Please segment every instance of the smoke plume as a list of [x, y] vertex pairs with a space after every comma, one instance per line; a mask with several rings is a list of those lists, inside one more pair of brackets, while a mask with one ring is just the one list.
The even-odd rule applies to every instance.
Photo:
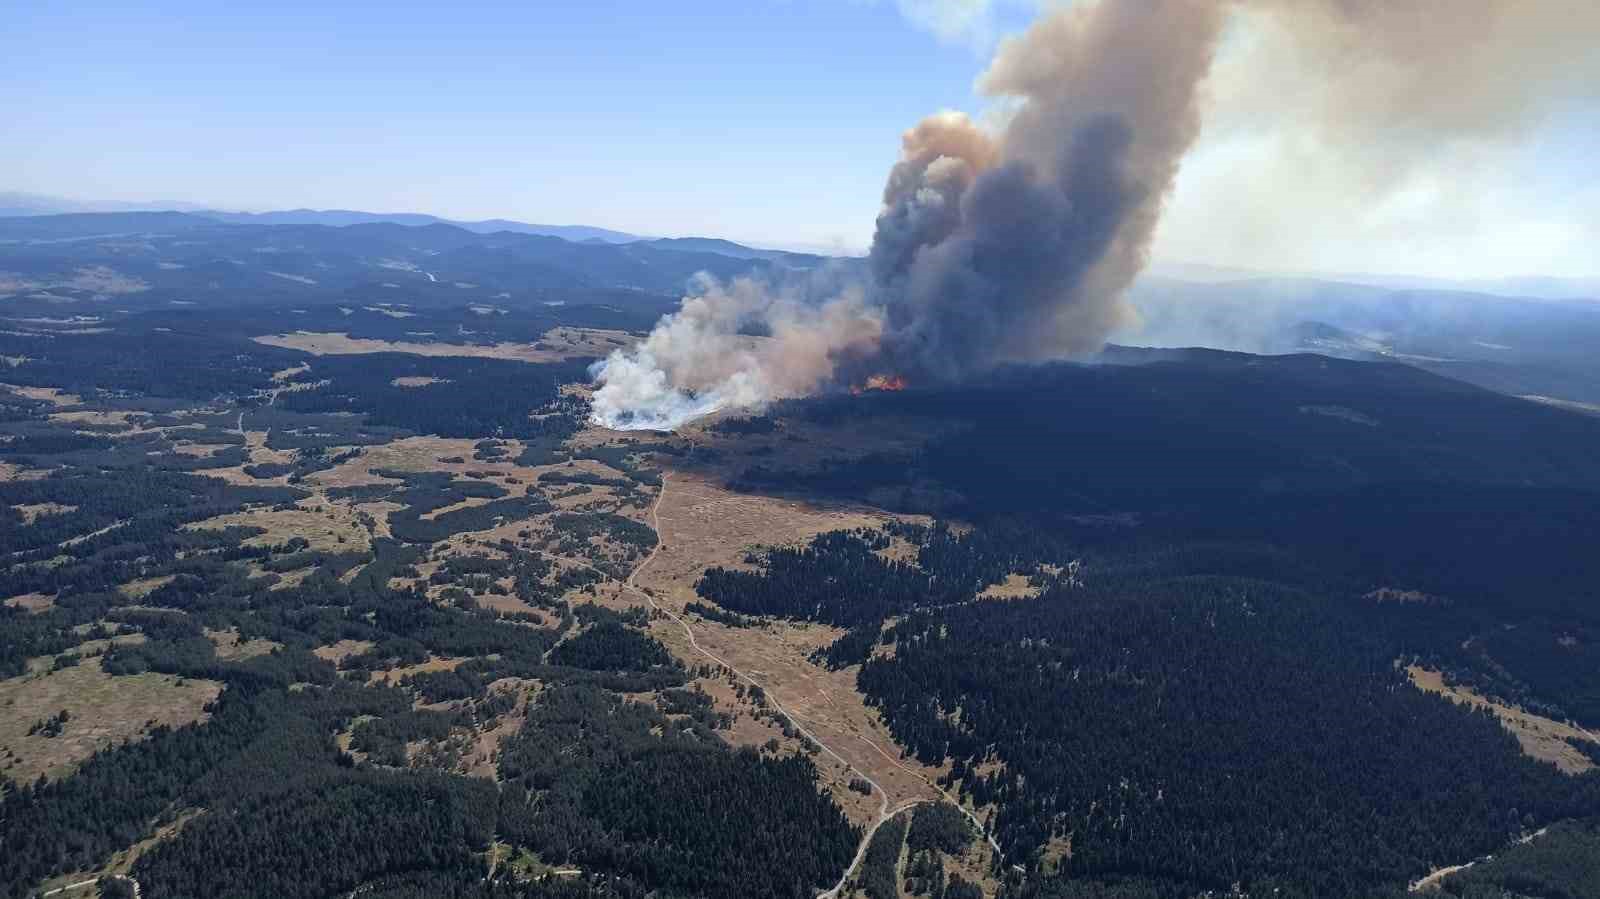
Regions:
[[[812, 393], [832, 380], [836, 366], [874, 353], [882, 330], [879, 311], [865, 305], [861, 287], [850, 286], [820, 303], [744, 277], [725, 285], [702, 276], [694, 293], [684, 299], [678, 311], [664, 318], [643, 342], [625, 351], [618, 350], [594, 368], [601, 385], [594, 393], [592, 405], [595, 421], [619, 429], [670, 430], [687, 421], [719, 409], [757, 406], [772, 400]], [[758, 337], [743, 333], [757, 327], [768, 334]]]
[[[850, 287], [817, 305], [755, 281], [706, 282], [640, 344], [596, 365], [595, 419], [614, 428], [669, 428], [719, 408], [750, 406], [888, 372], [918, 380], [953, 379], [1003, 362], [1047, 359], [1093, 352], [1125, 315], [1120, 295], [1143, 266], [1150, 238], [1181, 158], [1199, 130], [1198, 95], [1221, 27], [1222, 11], [1216, 0], [1085, 3], [1045, 17], [1020, 37], [1004, 42], [979, 86], [988, 95], [1012, 100], [1016, 111], [999, 133], [990, 133], [960, 114], [942, 113], [926, 119], [904, 135], [901, 161], [891, 170], [869, 260], [870, 282]], [[759, 323], [770, 336], [742, 336]]]
[[979, 85], [986, 94], [1021, 101], [1004, 130], [993, 139], [960, 116], [944, 115], [926, 120], [905, 136], [901, 161], [891, 173], [870, 257], [875, 282], [888, 314], [882, 352], [891, 367], [916, 379], [957, 377], [1004, 362], [1031, 361], [1092, 353], [1127, 315], [1119, 297], [1142, 268], [1163, 201], [1200, 126], [1199, 87], [1211, 61], [1222, 20], [1222, 7], [1211, 0], [1084, 4], [1042, 19], [1021, 37], [1004, 44]]
[[[1209, 81], [1205, 131], [1189, 159], [1157, 240], [1163, 256], [1272, 270], [1381, 271], [1456, 277], [1491, 277], [1521, 270], [1592, 275], [1593, 242], [1600, 237], [1600, 194], [1573, 174], [1553, 173], [1547, 153], [1576, 152], [1600, 124], [1600, 3], [1586, 0], [1252, 0], [1242, 9]], [[1570, 184], [1558, 200], [1538, 192], [1560, 189], [1549, 182]]]
[[867, 382], [875, 375], [895, 375], [919, 383], [956, 379], [1000, 365], [1091, 354], [1131, 318], [1123, 294], [1146, 264], [1152, 238], [1183, 158], [1199, 136], [1208, 80], [1228, 16], [1240, 13], [1250, 34], [1287, 33], [1317, 79], [1316, 90], [1286, 101], [1274, 69], [1264, 85], [1245, 88], [1226, 64], [1218, 67], [1235, 109], [1245, 94], [1266, 98], [1255, 119], [1313, 122], [1319, 146], [1338, 146], [1340, 122], [1362, 143], [1383, 144], [1396, 160], [1446, 139], [1491, 137], [1526, 125], [1519, 115], [1566, 91], [1565, 67], [1541, 62], [1539, 47], [1555, 47], [1562, 60], [1581, 50], [1596, 68], [1586, 29], [1554, 36], [1559, 22], [1600, 19], [1591, 0], [1487, 0], [1469, 11], [1452, 0], [1083, 0], [1039, 18], [1025, 33], [1002, 43], [978, 87], [1011, 112], [1002, 126], [990, 130], [957, 113], [934, 114], [905, 133], [900, 160], [890, 172], [862, 282], [818, 302], [805, 295], [815, 288], [783, 289], [751, 281], [703, 284], [641, 344], [596, 365], [595, 419], [612, 427], [669, 428], [706, 412]]

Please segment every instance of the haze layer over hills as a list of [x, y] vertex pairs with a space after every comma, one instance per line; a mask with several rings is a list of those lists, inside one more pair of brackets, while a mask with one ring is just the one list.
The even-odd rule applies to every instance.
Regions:
[[149, 897], [225, 894], [534, 897], [861, 895], [1186, 897], [1201, 893], [1398, 896], [1431, 873], [1451, 895], [1535, 881], [1581, 894], [1588, 881], [1565, 862], [1600, 857], [1594, 534], [1600, 527], [1600, 420], [1580, 405], [1592, 398], [1591, 305], [1286, 281], [1140, 282], [1128, 343], [1206, 343], [1278, 354], [1112, 345], [1090, 362], [1000, 368], [960, 384], [885, 382], [688, 423], [675, 434], [611, 431], [591, 423], [591, 365], [641, 339], [706, 271], [774, 280], [855, 264], [698, 239], [604, 244], [432, 224], [234, 224], [182, 213], [113, 213], [0, 219], [0, 552], [7, 554], [0, 622], [0, 776], [6, 778], [0, 880], [13, 893], [98, 878]]

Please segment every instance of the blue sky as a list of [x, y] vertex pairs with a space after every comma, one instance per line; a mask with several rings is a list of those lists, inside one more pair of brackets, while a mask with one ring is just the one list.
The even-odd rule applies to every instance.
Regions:
[[829, 2], [658, 3], [601, 1], [584, 3], [278, 3], [245, 10], [217, 3], [29, 4], [0, 37], [8, 74], [0, 82], [0, 105], [11, 111], [14, 139], [0, 152], [8, 188], [94, 199], [181, 200], [251, 208], [336, 207], [593, 224], [658, 234], [713, 233], [764, 241], [864, 242], [902, 129], [939, 107], [970, 108], [983, 57], [968, 41], [944, 41], [907, 23], [892, 4]]
[[[247, 210], [306, 206], [599, 225], [648, 234], [705, 234], [769, 244], [856, 249], [865, 246], [901, 130], [940, 108], [983, 112], [974, 86], [997, 36], [1023, 28], [1041, 0], [713, 0], [681, 4], [624, 0], [501, 3], [191, 2], [101, 3], [21, 0], [0, 32], [0, 108], [7, 110], [9, 140], [0, 143], [0, 188], [94, 200], [183, 201]], [[1279, 151], [1282, 137], [1245, 139], [1210, 127], [1182, 174], [1155, 252], [1167, 260], [1294, 270], [1397, 272], [1469, 277], [1521, 274], [1600, 275], [1600, 189], [1592, 175], [1597, 88], [1542, 130], [1491, 154], [1456, 154], [1389, 197], [1352, 196], [1343, 182], [1263, 161]], [[969, 17], [937, 32], [940, 11]]]

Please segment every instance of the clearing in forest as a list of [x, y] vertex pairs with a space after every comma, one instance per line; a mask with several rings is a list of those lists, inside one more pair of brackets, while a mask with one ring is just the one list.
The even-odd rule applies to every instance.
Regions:
[[1490, 709], [1517, 739], [1524, 753], [1534, 758], [1553, 763], [1562, 771], [1573, 776], [1597, 767], [1586, 755], [1567, 741], [1571, 739], [1600, 744], [1593, 734], [1569, 724], [1544, 717], [1484, 697], [1467, 688], [1447, 685], [1441, 673], [1412, 664], [1406, 669], [1412, 683], [1421, 690], [1440, 694], [1455, 702]]
[[[636, 585], [690, 624], [698, 645], [748, 675], [831, 749], [884, 788], [891, 806], [940, 795], [930, 784], [944, 772], [904, 758], [881, 719], [855, 688], [855, 668], [833, 671], [809, 661], [808, 655], [839, 637], [841, 630], [818, 624], [774, 622], [759, 627], [733, 628], [684, 615], [684, 604], [701, 600], [693, 589], [701, 573], [709, 566], [739, 564], [747, 546], [797, 544], [829, 530], [882, 525], [888, 516], [870, 508], [846, 505], [819, 505], [795, 500], [731, 492], [709, 476], [674, 472], [657, 511], [661, 547], [635, 579]], [[868, 822], [878, 813], [878, 797], [861, 797], [846, 786], [856, 775], [823, 753], [813, 757], [838, 802], [856, 822]], [[690, 645], [681, 627], [664, 617], [653, 624], [651, 632], [689, 666], [705, 665], [708, 660]], [[765, 735], [763, 731], [739, 728], [731, 736], [753, 740]]]
[[379, 339], [349, 337], [347, 333], [297, 331], [283, 334], [256, 336], [252, 340], [265, 345], [300, 350], [316, 355], [349, 355], [383, 353], [404, 353], [421, 356], [490, 358], [539, 363], [557, 362], [570, 359], [602, 356], [629, 343], [630, 337], [624, 332], [599, 329], [556, 328], [544, 334], [538, 341], [531, 343], [502, 342], [491, 344], [460, 344], [437, 342], [390, 341]]
[[[54, 670], [44, 666], [44, 670], [0, 681], [0, 775], [14, 782], [28, 783], [42, 774], [52, 778], [61, 777], [98, 750], [144, 735], [155, 725], [177, 726], [206, 718], [204, 707], [221, 693], [221, 683], [156, 673], [116, 676], [104, 672], [99, 658], [84, 658], [75, 666]], [[64, 711], [68, 714], [59, 727], [47, 725]]]

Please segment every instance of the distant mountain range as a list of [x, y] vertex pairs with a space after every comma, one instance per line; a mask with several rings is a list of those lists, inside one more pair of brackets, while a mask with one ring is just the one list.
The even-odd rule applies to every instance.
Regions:
[[1491, 279], [1447, 278], [1396, 274], [1305, 272], [1279, 272], [1191, 263], [1157, 262], [1147, 271], [1146, 276], [1197, 283], [1241, 282], [1268, 279], [1279, 281], [1330, 282], [1398, 290], [1456, 291], [1509, 297], [1542, 299], [1600, 299], [1600, 278], [1575, 278], [1536, 276], [1507, 277]]
[[593, 226], [533, 224], [504, 219], [469, 221], [451, 220], [420, 213], [372, 213], [363, 211], [296, 209], [255, 213], [199, 210], [195, 214], [220, 221], [237, 224], [282, 225], [322, 225], [335, 227], [383, 223], [416, 226], [443, 224], [482, 234], [506, 232], [556, 237], [575, 242], [596, 242], [614, 244], [632, 243], [645, 239], [637, 235]]
[[91, 202], [20, 192], [0, 192], [0, 217], [44, 216], [71, 213], [106, 213], [179, 211], [234, 224], [342, 226], [383, 223], [417, 226], [447, 224], [477, 233], [507, 232], [557, 237], [576, 242], [628, 243], [646, 239], [638, 235], [593, 226], [534, 224], [504, 219], [458, 221], [420, 213], [373, 213], [364, 211], [299, 209], [259, 212], [232, 212], [181, 202]]
[[[744, 259], [785, 260], [791, 267], [802, 259], [816, 260], [846, 254], [801, 252], [755, 247], [723, 239], [693, 236], [658, 238], [594, 226], [537, 224], [502, 218], [479, 220], [455, 220], [422, 213], [378, 213], [356, 210], [302, 208], [259, 212], [228, 211], [181, 201], [88, 201], [16, 191], [0, 191], [0, 218], [80, 213], [183, 212], [233, 224], [350, 226], [359, 224], [448, 225], [483, 235], [504, 232], [555, 237], [579, 243], [628, 244], [648, 241], [663, 249], [713, 254]], [[1396, 290], [1461, 291], [1507, 297], [1546, 299], [1600, 299], [1600, 278], [1529, 276], [1488, 279], [1464, 279], [1390, 274], [1271, 271], [1204, 264], [1157, 261], [1145, 275], [1149, 277], [1201, 283], [1249, 281], [1258, 279], [1330, 281]]]
[[63, 303], [101, 301], [115, 296], [123, 309], [175, 303], [193, 306], [323, 302], [408, 304], [419, 307], [458, 306], [471, 303], [505, 306], [554, 305], [599, 291], [617, 291], [651, 307], [681, 298], [703, 272], [723, 281], [749, 274], [787, 283], [795, 273], [832, 263], [827, 257], [754, 248], [723, 240], [697, 238], [606, 240], [603, 229], [566, 229], [565, 236], [535, 233], [536, 226], [492, 222], [448, 223], [425, 216], [405, 216], [401, 222], [375, 221], [359, 212], [291, 212], [220, 217], [212, 212], [138, 211], [0, 217], [0, 292], [9, 314], [58, 315]]
[[[147, 211], [0, 217], [0, 289], [9, 315], [59, 316], [64, 303], [117, 298], [119, 308], [325, 302], [410, 304], [414, 308], [450, 308], [468, 304], [536, 308], [571, 302], [605, 302], [650, 316], [671, 308], [702, 272], [724, 281], [748, 274], [794, 284], [793, 274], [825, 266], [860, 267], [863, 260], [769, 250], [705, 236], [649, 239], [596, 228], [534, 225], [508, 221], [450, 222], [426, 215], [383, 216], [355, 211], [297, 210], [267, 213]], [[1600, 406], [1600, 302], [1509, 297], [1479, 292], [1355, 283], [1203, 267], [1156, 266], [1129, 291], [1138, 322], [1112, 336], [1119, 343], [1158, 347], [1200, 346], [1257, 353], [1311, 352], [1356, 359], [1398, 361], [1510, 394]]]
[[1593, 350], [1600, 342], [1600, 302], [1505, 296], [1459, 290], [1403, 288], [1305, 278], [1263, 278], [1201, 281], [1147, 275], [1128, 293], [1137, 321], [1113, 336], [1115, 342], [1150, 347], [1203, 347], [1260, 354], [1313, 353], [1361, 360], [1396, 361], [1506, 393], [1600, 405], [1600, 358]]

